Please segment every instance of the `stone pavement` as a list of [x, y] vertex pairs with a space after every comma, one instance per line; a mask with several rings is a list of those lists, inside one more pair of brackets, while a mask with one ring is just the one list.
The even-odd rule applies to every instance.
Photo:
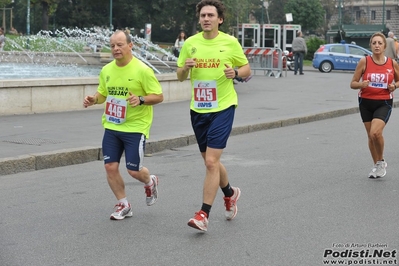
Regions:
[[[239, 101], [234, 124], [233, 135], [315, 121], [354, 113], [358, 112], [357, 103], [357, 91], [350, 89], [349, 84], [352, 77], [352, 72], [341, 72], [321, 73], [307, 66], [304, 76], [296, 76], [289, 72], [281, 78], [265, 77], [262, 71], [257, 71], [252, 79], [247, 83], [240, 83], [235, 87], [239, 96]], [[101, 145], [103, 130], [101, 123], [102, 110], [91, 110], [82, 107], [82, 111], [9, 116], [0, 116], [0, 175], [37, 170], [101, 160]], [[170, 103], [162, 103], [154, 107], [154, 120], [150, 137], [147, 142], [146, 149], [147, 155], [164, 150], [185, 146], [195, 143], [195, 139], [191, 128], [189, 114], [189, 101]]]

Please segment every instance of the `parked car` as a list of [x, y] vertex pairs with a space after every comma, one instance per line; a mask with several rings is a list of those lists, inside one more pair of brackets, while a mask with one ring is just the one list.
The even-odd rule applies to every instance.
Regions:
[[319, 71], [327, 73], [333, 70], [347, 70], [354, 71], [358, 63], [361, 58], [367, 55], [371, 55], [372, 52], [360, 46], [354, 44], [342, 43], [336, 43], [334, 44], [329, 44], [321, 45], [319, 49], [314, 53], [312, 64], [314, 68], [319, 69]]

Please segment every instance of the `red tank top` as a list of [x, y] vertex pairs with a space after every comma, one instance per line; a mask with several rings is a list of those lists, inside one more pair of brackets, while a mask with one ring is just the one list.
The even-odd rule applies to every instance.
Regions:
[[387, 88], [389, 84], [393, 82], [394, 78], [394, 69], [392, 59], [388, 57], [385, 63], [381, 65], [376, 64], [373, 60], [371, 56], [366, 56], [366, 68], [364, 74], [363, 72], [362, 80], [369, 80], [369, 86], [360, 90], [359, 93], [359, 97], [368, 99], [379, 100], [385, 100], [393, 98], [393, 93], [389, 92]]

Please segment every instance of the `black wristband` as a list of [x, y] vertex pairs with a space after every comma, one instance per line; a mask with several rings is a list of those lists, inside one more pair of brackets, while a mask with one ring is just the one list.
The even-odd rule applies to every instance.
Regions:
[[235, 77], [233, 78], [237, 78], [238, 76], [238, 72], [235, 68], [234, 72], [235, 70]]

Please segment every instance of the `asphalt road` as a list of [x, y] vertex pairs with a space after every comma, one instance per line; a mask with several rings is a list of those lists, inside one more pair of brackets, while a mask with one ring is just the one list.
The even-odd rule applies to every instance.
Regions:
[[[325, 119], [357, 112], [357, 92], [348, 88], [352, 73], [333, 72], [327, 74], [306, 69], [305, 75], [293, 75], [293, 72], [284, 73], [282, 78], [265, 77], [262, 71], [253, 71], [256, 75], [247, 83], [240, 83], [235, 86], [239, 97], [239, 102], [235, 117], [233, 134], [241, 134], [249, 132]], [[103, 110], [86, 108], [79, 111], [7, 116], [0, 116], [0, 176], [20, 172], [44, 169], [91, 161], [100, 159], [101, 149], [101, 141], [104, 131], [100, 121]], [[146, 146], [146, 152], [151, 153], [192, 144], [195, 140], [189, 120], [189, 101], [165, 103], [154, 106], [154, 118], [149, 139]]]
[[[396, 252], [399, 246], [398, 219], [399, 185], [398, 176], [399, 168], [398, 159], [399, 143], [396, 135], [399, 130], [398, 113], [395, 109], [385, 132], [385, 157], [388, 163], [387, 174], [382, 180], [367, 179], [372, 163], [368, 150], [366, 134], [358, 114], [244, 134], [232, 136], [221, 159], [228, 170], [231, 184], [241, 188], [242, 195], [238, 203], [238, 215], [232, 222], [224, 219], [222, 195], [220, 191], [211, 212], [208, 232], [201, 233], [185, 224], [201, 206], [202, 186], [205, 170], [196, 145], [166, 150], [145, 158], [144, 164], [160, 178], [158, 202], [154, 206], [146, 207], [144, 189], [140, 183], [132, 179], [122, 170], [126, 182], [127, 194], [133, 206], [133, 217], [122, 221], [109, 221], [115, 199], [106, 181], [102, 161], [0, 176], [0, 206], [2, 213], [0, 220], [0, 266], [105, 265], [241, 265], [296, 266], [329, 265], [334, 258], [355, 265], [380, 265], [376, 264], [360, 264], [360, 259], [366, 260], [391, 261], [397, 265]], [[363, 254], [374, 255], [375, 250], [386, 252], [386, 258], [355, 258], [353, 254], [363, 250]], [[344, 257], [351, 250], [352, 256]], [[326, 252], [332, 254], [323, 258]]]

